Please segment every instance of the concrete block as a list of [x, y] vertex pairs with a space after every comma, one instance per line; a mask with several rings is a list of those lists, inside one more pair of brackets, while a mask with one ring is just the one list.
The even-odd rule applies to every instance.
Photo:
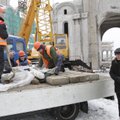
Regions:
[[67, 71], [63, 73], [61, 73], [57, 76], [54, 75], [52, 76], [47, 77], [47, 83], [51, 85], [62, 85], [72, 83], [84, 82], [88, 81], [99, 80], [99, 75], [94, 73], [79, 72], [73, 71]]
[[70, 83], [73, 82], [71, 83], [78, 82], [83, 82], [88, 81], [99, 80], [99, 75], [94, 73], [81, 72], [73, 71], [68, 71], [64, 74], [66, 75], [67, 74], [69, 78], [70, 76]]
[[74, 74], [72, 74], [68, 72], [65, 72], [60, 75], [63, 76], [70, 78], [69, 79], [69, 83], [76, 83], [80, 81], [79, 79], [80, 75]]
[[90, 73], [86, 74], [88, 73], [83, 73], [80, 77], [80, 82], [91, 81], [95, 80], [99, 80], [99, 75], [98, 74]]
[[79, 80], [80, 76], [78, 75], [70, 75], [69, 77], [70, 79], [70, 83], [76, 83], [80, 82], [80, 78]]
[[46, 82], [51, 85], [62, 85], [69, 84], [69, 78], [64, 76], [59, 75], [57, 76], [54, 75], [52, 76], [47, 77]]
[[93, 75], [89, 75], [89, 79], [90, 81], [95, 80], [99, 80], [99, 75], [97, 74], [91, 74]]

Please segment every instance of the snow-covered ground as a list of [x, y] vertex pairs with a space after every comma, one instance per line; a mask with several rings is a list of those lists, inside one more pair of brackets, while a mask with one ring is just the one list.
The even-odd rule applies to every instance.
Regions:
[[[92, 100], [88, 102], [89, 106], [89, 110], [88, 114], [81, 112], [79, 114], [77, 118], [75, 119], [78, 120], [119, 120], [118, 115], [118, 111], [117, 100], [113, 101], [105, 99], [98, 99], [96, 100]], [[38, 113], [27, 115], [20, 117], [22, 116], [17, 116], [17, 117], [13, 119], [12, 117], [11, 119], [9, 118], [4, 120], [54, 120], [56, 119], [52, 116], [50, 116], [48, 112], [44, 111], [40, 111], [40, 113]], [[1, 118], [0, 120], [2, 120]]]
[[82, 113], [83, 112], [79, 113], [79, 114], [76, 120], [118, 120], [118, 111], [117, 100], [113, 101], [105, 99], [97, 99], [99, 100], [95, 100], [89, 101], [89, 110], [88, 114]]

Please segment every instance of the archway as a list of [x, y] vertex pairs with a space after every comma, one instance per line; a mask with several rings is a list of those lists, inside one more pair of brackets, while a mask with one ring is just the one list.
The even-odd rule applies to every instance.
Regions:
[[102, 65], [106, 66], [110, 66], [110, 64], [112, 60], [114, 57], [114, 50], [119, 47], [120, 47], [120, 28], [116, 27], [112, 27], [114, 28], [111, 28], [104, 33], [102, 39], [101, 51], [102, 59], [101, 61]]
[[115, 27], [111, 28], [104, 33], [102, 38], [102, 42], [113, 42], [113, 50], [114, 50], [119, 47], [120, 47], [120, 28], [118, 27]]
[[101, 54], [100, 58], [101, 60], [99, 61], [101, 61], [100, 65], [102, 66], [103, 65], [109, 67], [111, 63], [111, 62], [114, 57], [113, 51], [118, 47], [120, 47], [120, 15], [116, 15], [105, 19], [105, 21], [101, 24], [100, 28], [101, 42], [101, 52], [100, 50]]

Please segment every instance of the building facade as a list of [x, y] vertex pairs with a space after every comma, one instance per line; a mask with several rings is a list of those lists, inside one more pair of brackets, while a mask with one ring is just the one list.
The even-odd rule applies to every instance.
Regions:
[[53, 9], [53, 14], [54, 20], [53, 18], [54, 26], [54, 32], [61, 34], [66, 33], [68, 34], [69, 42], [69, 55], [71, 60], [79, 59], [79, 58], [88, 63], [89, 65], [91, 62], [93, 70], [94, 69], [99, 69], [102, 61], [102, 56], [101, 52], [102, 48], [102, 37], [105, 32], [109, 29], [113, 27], [120, 27], [120, 1], [118, 0], [73, 0], [73, 2], [66, 2], [58, 4], [55, 5]]
[[101, 56], [102, 59], [101, 62], [100, 66], [108, 67], [109, 68], [111, 64], [111, 62], [113, 59], [113, 42], [102, 42]]

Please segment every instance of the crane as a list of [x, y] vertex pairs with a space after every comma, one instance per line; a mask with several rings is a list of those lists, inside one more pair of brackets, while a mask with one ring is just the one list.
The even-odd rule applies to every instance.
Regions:
[[27, 3], [27, 10], [26, 15], [22, 24], [21, 27], [20, 31], [18, 36], [19, 36], [25, 39], [27, 45], [29, 40], [29, 39], [32, 28], [32, 26], [35, 20], [36, 24], [36, 33], [35, 40], [42, 41], [49, 41], [49, 42], [53, 41], [53, 36], [54, 36], [52, 28], [52, 21], [50, 13], [51, 14], [52, 7], [50, 5], [50, 1], [48, 0], [28, 0]]
[[[29, 41], [29, 40], [32, 29], [32, 26], [35, 21], [36, 25], [36, 32], [34, 41], [47, 42], [54, 42], [54, 36], [52, 26], [51, 12], [52, 8], [50, 5], [50, 1], [48, 0], [29, 0], [27, 1], [26, 2], [26, 6], [27, 6], [25, 17], [21, 25], [20, 31], [18, 35], [19, 36], [25, 40], [27, 46]], [[29, 52], [30, 56], [27, 57], [30, 59], [35, 58], [32, 55], [34, 55], [33, 51], [36, 52], [34, 49], [31, 53], [31, 51]]]
[[[36, 25], [36, 29], [35, 40], [33, 41], [38, 41], [46, 43], [47, 42], [53, 43], [55, 47], [59, 48], [60, 52], [63, 54], [66, 59], [65, 60], [65, 64], [70, 64], [67, 66], [76, 65], [80, 65], [88, 69], [90, 69], [90, 67], [85, 63], [81, 60], [73, 61], [69, 61], [69, 44], [68, 46], [69, 40], [68, 42], [67, 35], [65, 34], [59, 34], [53, 33], [53, 26], [51, 14], [52, 8], [50, 5], [50, 1], [48, 0], [27, 0], [26, 2], [27, 6], [26, 15], [24, 20], [21, 26], [21, 28], [18, 36], [19, 36], [25, 39], [25, 40], [27, 46], [29, 40], [32, 28], [32, 26], [35, 20]], [[35, 54], [31, 52], [29, 57], [27, 58], [34, 58], [31, 56]]]

